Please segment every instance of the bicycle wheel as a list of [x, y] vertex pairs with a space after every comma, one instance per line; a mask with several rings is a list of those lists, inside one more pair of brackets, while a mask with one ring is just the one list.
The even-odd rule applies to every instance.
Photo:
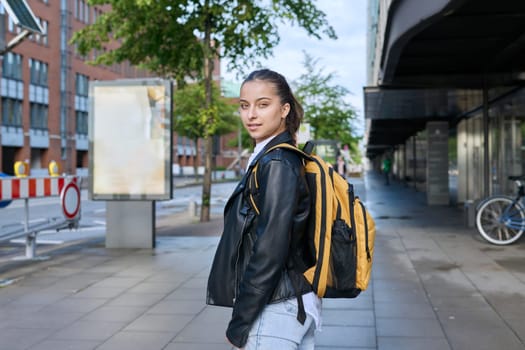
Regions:
[[496, 196], [482, 202], [476, 215], [476, 225], [479, 232], [485, 239], [491, 243], [498, 245], [504, 245], [513, 243], [521, 237], [525, 229], [525, 210], [521, 204], [508, 197], [500, 196]]

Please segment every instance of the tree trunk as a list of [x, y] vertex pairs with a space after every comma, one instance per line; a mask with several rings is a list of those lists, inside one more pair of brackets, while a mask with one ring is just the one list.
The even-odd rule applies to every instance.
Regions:
[[210, 220], [210, 210], [211, 188], [212, 159], [212, 150], [213, 138], [209, 135], [205, 140], [205, 168], [203, 180], [202, 201], [200, 220], [201, 222], [205, 222]]
[[195, 182], [198, 182], [198, 176], [199, 178], [198, 171], [198, 165], [199, 153], [198, 138], [196, 138], [192, 141], [194, 141], [195, 151], [195, 156], [193, 164], [194, 172]]
[[[210, 221], [211, 178], [212, 172], [213, 135], [208, 134], [205, 138], [205, 168], [203, 180], [202, 198], [202, 202], [200, 220], [202, 222]], [[212, 104], [212, 89], [213, 67], [213, 60], [211, 44], [211, 28], [210, 15], [209, 13], [205, 23], [204, 48], [204, 53], [205, 57], [204, 64], [205, 103], [205, 107], [206, 111], [209, 111]], [[209, 119], [209, 125], [213, 125], [214, 121]], [[212, 114], [208, 113], [208, 118], [213, 118]]]

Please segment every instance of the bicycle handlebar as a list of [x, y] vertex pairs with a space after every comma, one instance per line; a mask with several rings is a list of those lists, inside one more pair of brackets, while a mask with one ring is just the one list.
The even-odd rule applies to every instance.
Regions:
[[524, 181], [525, 179], [525, 175], [519, 175], [517, 176], [508, 176], [508, 179], [514, 181]]

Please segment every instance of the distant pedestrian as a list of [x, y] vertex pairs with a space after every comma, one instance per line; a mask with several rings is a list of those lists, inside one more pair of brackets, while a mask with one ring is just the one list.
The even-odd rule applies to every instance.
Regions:
[[[224, 230], [214, 258], [208, 281], [207, 294], [207, 304], [232, 307], [232, 316], [226, 331], [226, 337], [235, 347], [250, 350], [297, 349], [314, 350], [314, 332], [320, 321], [321, 302], [301, 273], [294, 270], [293, 263], [299, 259], [308, 267], [313, 257], [305, 240], [310, 198], [301, 157], [293, 151], [279, 148], [265, 153], [272, 146], [282, 143], [296, 144], [295, 136], [303, 116], [303, 109], [292, 93], [285, 78], [274, 71], [263, 69], [251, 73], [241, 85], [240, 98], [240, 116], [244, 126], [255, 142], [255, 149], [249, 161], [248, 169], [225, 206], [224, 219]], [[250, 203], [247, 182], [253, 180], [258, 182], [257, 202], [258, 214]], [[298, 300], [303, 300], [306, 314], [298, 312]], [[257, 174], [252, 174], [252, 168], [258, 162]]]
[[389, 185], [390, 183], [390, 178], [391, 164], [391, 160], [389, 157], [385, 157], [383, 161], [382, 170], [383, 174], [384, 172], [385, 180], [385, 185]]
[[339, 175], [340, 175], [344, 178], [346, 178], [347, 171], [346, 164], [345, 160], [344, 159], [342, 155], [338, 156], [337, 161], [335, 165], [335, 168]]

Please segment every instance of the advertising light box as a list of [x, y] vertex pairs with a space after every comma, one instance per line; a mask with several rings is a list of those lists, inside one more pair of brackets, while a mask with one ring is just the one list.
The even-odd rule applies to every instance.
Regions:
[[134, 80], [92, 81], [89, 87], [90, 108], [89, 113], [89, 195], [92, 200], [170, 200], [172, 187], [171, 147], [172, 84], [167, 81], [156, 79]]

